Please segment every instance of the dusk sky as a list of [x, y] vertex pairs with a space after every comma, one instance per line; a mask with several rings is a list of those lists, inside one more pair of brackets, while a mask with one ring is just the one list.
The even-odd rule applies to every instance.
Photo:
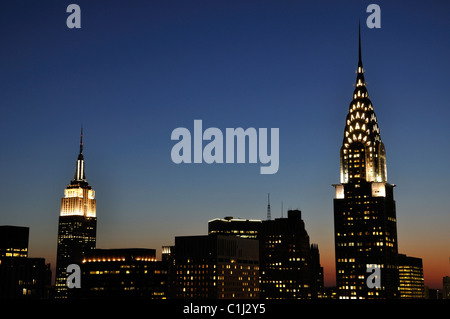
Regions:
[[[97, 248], [155, 248], [160, 255], [162, 245], [174, 245], [174, 236], [206, 234], [208, 220], [226, 216], [265, 220], [268, 192], [271, 200], [272, 217], [280, 217], [282, 202], [285, 216], [287, 209], [300, 209], [312, 243], [318, 243], [326, 285], [334, 285], [333, 184], [339, 183], [339, 151], [342, 144], [346, 116], [353, 94], [358, 58], [358, 22], [361, 22], [362, 57], [369, 96], [373, 104], [387, 156], [388, 182], [395, 184], [399, 252], [423, 259], [425, 284], [433, 288], [442, 288], [442, 276], [450, 275], [450, 124], [450, 103], [447, 95], [450, 91], [450, 1], [250, 1], [246, 0], [184, 1], [4, 1], [0, 2], [0, 225], [30, 226], [30, 257], [43, 257], [55, 268], [58, 218], [65, 187], [74, 178], [81, 124], [84, 130], [84, 154], [87, 180], [97, 193]], [[172, 131], [181, 126], [193, 131], [195, 119], [203, 120], [203, 128], [216, 127], [225, 132], [226, 128], [279, 128], [279, 171], [272, 175], [260, 175], [260, 164], [174, 164], [171, 159]], [[81, 29], [68, 29], [66, 7], [73, 2], [81, 7]], [[368, 28], [366, 7], [373, 2], [381, 7], [381, 28]]]

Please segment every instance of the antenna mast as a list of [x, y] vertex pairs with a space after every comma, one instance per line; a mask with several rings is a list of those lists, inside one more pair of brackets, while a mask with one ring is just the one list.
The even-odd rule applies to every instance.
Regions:
[[271, 215], [270, 200], [270, 195], [268, 192], [268, 198], [267, 213], [267, 220], [271, 220]]

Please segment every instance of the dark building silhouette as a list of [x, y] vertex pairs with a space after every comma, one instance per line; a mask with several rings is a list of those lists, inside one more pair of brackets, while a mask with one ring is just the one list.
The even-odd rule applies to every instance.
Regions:
[[167, 266], [160, 261], [157, 261], [155, 255], [155, 249], [122, 248], [124, 249], [94, 249], [85, 253], [82, 263], [81, 292], [80, 296], [84, 298], [97, 299], [104, 299], [108, 298], [117, 299], [163, 299], [167, 298], [166, 286], [167, 284]]
[[176, 273], [177, 273], [175, 261], [175, 246], [162, 246], [161, 256], [163, 268], [167, 270], [167, 274], [166, 291], [168, 298], [175, 298], [176, 294]]
[[320, 264], [320, 259], [317, 245], [310, 245], [309, 236], [305, 228], [305, 224], [301, 217], [301, 211], [297, 210], [288, 210], [288, 218], [277, 218], [263, 221], [259, 235], [260, 255], [260, 284], [261, 298], [266, 299], [307, 299], [316, 298], [323, 294], [323, 270]]
[[48, 297], [51, 281], [51, 274], [50, 265], [45, 263], [45, 258], [28, 258], [29, 227], [11, 226], [0, 226], [0, 299], [43, 299]]
[[324, 298], [324, 272], [323, 268], [320, 263], [320, 256], [319, 249], [317, 244], [311, 244], [310, 248], [311, 260], [311, 294], [312, 298]]
[[0, 227], [0, 257], [28, 257], [29, 228], [27, 227], [5, 225]]
[[442, 290], [438, 289], [428, 288], [430, 287], [425, 286], [425, 299], [443, 299], [443, 297]]
[[176, 273], [174, 298], [187, 299], [259, 299], [259, 264], [258, 241], [253, 239], [247, 239], [234, 236], [214, 235], [175, 237], [175, 261]]
[[[394, 185], [387, 183], [386, 156], [385, 148], [381, 139], [377, 118], [366, 88], [361, 55], [361, 40], [359, 36], [359, 58], [357, 72], [356, 83], [346, 120], [343, 142], [340, 152], [340, 184], [335, 185], [334, 214], [335, 250], [336, 266], [336, 281], [339, 298], [397, 298], [399, 280], [398, 276], [396, 210], [393, 192]], [[381, 286], [371, 288], [367, 285], [368, 269], [380, 269]]]
[[424, 280], [422, 259], [405, 255], [406, 254], [399, 254], [398, 257], [399, 281], [399, 297], [402, 299], [424, 299], [425, 295]]
[[85, 169], [85, 163], [83, 153], [82, 131], [80, 141], [80, 150], [76, 165], [76, 170], [74, 178], [67, 187], [64, 192], [64, 197], [61, 201], [61, 209], [58, 226], [58, 240], [57, 249], [56, 272], [55, 298], [67, 298], [69, 290], [66, 282], [68, 275], [66, 272], [68, 265], [73, 264], [81, 265], [84, 253], [94, 249], [96, 245], [96, 224], [97, 226], [95, 192], [86, 180]]
[[444, 276], [443, 279], [442, 299], [450, 299], [450, 276]]

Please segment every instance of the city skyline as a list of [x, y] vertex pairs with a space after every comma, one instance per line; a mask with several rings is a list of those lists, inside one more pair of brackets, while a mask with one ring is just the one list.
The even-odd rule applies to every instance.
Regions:
[[[97, 248], [154, 248], [160, 254], [161, 246], [173, 244], [174, 236], [207, 234], [208, 220], [228, 216], [265, 220], [269, 192], [272, 218], [280, 217], [282, 204], [285, 217], [288, 209], [300, 209], [312, 242], [319, 245], [326, 286], [334, 286], [333, 185], [339, 178], [339, 153], [348, 105], [352, 97], [358, 50], [358, 21], [362, 22], [362, 41], [367, 84], [376, 109], [388, 161], [388, 181], [396, 184], [399, 252], [423, 259], [425, 284], [433, 288], [442, 288], [442, 277], [449, 274], [450, 239], [445, 227], [450, 221], [448, 210], [448, 139], [450, 132], [445, 120], [449, 113], [445, 94], [448, 83], [445, 77], [450, 65], [447, 61], [450, 51], [447, 40], [450, 30], [445, 14], [446, 3], [413, 2], [407, 7], [379, 1], [382, 12], [382, 29], [368, 29], [365, 25], [367, 3], [341, 6], [328, 1], [326, 8], [313, 4], [254, 5], [249, 2], [207, 5], [196, 1], [190, 4], [139, 3], [141, 8], [125, 6], [119, 1], [110, 2], [108, 10], [100, 5], [81, 1], [82, 25], [81, 30], [69, 30], [65, 24], [67, 5], [43, 4], [1, 4], [3, 46], [0, 52], [3, 73], [0, 84], [5, 90], [0, 102], [2, 114], [0, 133], [3, 143], [1, 158], [3, 184], [0, 189], [2, 225], [30, 226], [30, 256], [43, 257], [55, 267], [58, 217], [64, 188], [73, 177], [80, 125], [84, 128], [84, 149], [87, 179], [96, 191], [98, 224]], [[180, 126], [192, 129], [194, 119], [202, 119], [206, 127], [280, 127], [280, 170], [272, 176], [259, 175], [259, 165], [244, 164], [200, 165], [176, 165], [170, 160], [171, 131]]]

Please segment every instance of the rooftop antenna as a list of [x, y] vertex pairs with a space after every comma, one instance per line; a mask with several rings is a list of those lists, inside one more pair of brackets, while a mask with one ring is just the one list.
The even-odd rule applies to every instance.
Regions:
[[358, 66], [361, 66], [362, 67], [361, 49], [361, 38], [360, 25], [360, 21], [359, 23], [359, 31], [358, 35], [359, 49], [359, 53], [358, 51], [359, 55]]
[[81, 128], [80, 141], [80, 154], [82, 154], [83, 150], [83, 127], [81, 124]]
[[283, 201], [281, 201], [281, 218], [283, 218]]
[[270, 200], [270, 193], [268, 193], [268, 198], [267, 213], [267, 220], [271, 220], [271, 215]]

